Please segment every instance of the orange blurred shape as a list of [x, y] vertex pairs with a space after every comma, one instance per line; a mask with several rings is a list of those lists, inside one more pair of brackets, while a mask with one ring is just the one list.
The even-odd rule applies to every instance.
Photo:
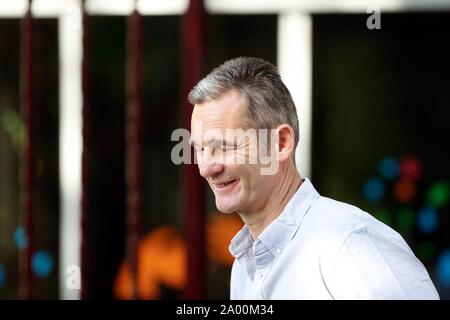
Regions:
[[395, 184], [393, 188], [393, 191], [395, 199], [400, 203], [408, 203], [412, 201], [415, 198], [416, 194], [416, 188], [414, 184], [410, 181], [406, 180], [400, 180], [395, 183]]
[[[160, 290], [159, 285], [162, 284], [172, 288], [181, 290], [185, 283], [185, 247], [180, 235], [176, 228], [172, 226], [162, 226], [143, 237], [139, 244], [138, 251], [138, 295], [140, 299], [157, 299], [160, 295]], [[129, 267], [125, 262], [120, 267], [116, 280], [114, 290], [115, 294], [118, 299], [132, 299], [132, 279]]]
[[[160, 296], [160, 285], [162, 284], [173, 289], [180, 290], [184, 287], [186, 280], [186, 248], [179, 231], [173, 226], [166, 225], [155, 229], [141, 239], [138, 249], [138, 295], [140, 299], [158, 299]], [[232, 238], [239, 230], [243, 224], [240, 218], [235, 214], [227, 215], [219, 213], [208, 214], [207, 233], [207, 253], [210, 259], [217, 263], [228, 266], [232, 264], [234, 259], [228, 251], [228, 246]], [[119, 269], [114, 286], [114, 292], [117, 299], [132, 299], [132, 279], [130, 269], [126, 263], [122, 263]]]
[[207, 253], [210, 259], [220, 264], [231, 266], [235, 258], [230, 253], [228, 249], [231, 240], [238, 231], [242, 228], [243, 224], [242, 220], [235, 213], [231, 214], [214, 213], [209, 215], [207, 227]]

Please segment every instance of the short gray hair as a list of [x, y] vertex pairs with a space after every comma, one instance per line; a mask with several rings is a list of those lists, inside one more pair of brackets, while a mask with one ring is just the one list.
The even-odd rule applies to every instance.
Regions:
[[293, 128], [295, 135], [295, 143], [294, 150], [298, 143], [299, 139], [299, 126], [295, 104], [289, 91], [281, 79], [280, 75], [276, 67], [271, 63], [259, 58], [249, 57], [239, 57], [227, 61], [215, 69], [199, 82], [191, 91], [188, 96], [188, 101], [193, 105], [216, 99], [233, 90], [239, 93], [247, 102], [247, 118], [256, 125], [258, 129], [272, 129], [281, 124], [288, 124]]

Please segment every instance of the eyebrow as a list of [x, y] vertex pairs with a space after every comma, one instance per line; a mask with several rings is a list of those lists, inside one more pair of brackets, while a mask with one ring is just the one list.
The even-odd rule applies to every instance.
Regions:
[[189, 144], [194, 147], [200, 147], [200, 144], [196, 142], [196, 141], [191, 138], [189, 140]]

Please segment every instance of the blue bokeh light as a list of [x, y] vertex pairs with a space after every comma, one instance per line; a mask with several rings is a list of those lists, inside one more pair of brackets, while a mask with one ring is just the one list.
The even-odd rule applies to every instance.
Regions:
[[373, 203], [379, 201], [384, 195], [384, 193], [385, 189], [383, 181], [379, 178], [377, 177], [373, 177], [369, 179], [363, 184], [363, 194], [368, 201]]
[[445, 249], [442, 253], [438, 259], [436, 265], [437, 277], [440, 285], [444, 287], [450, 288], [450, 249]]
[[393, 180], [399, 176], [400, 168], [399, 162], [394, 158], [389, 156], [382, 159], [379, 165], [379, 169], [380, 175], [384, 178], [388, 180]]
[[4, 287], [6, 284], [6, 278], [7, 278], [6, 274], [6, 270], [4, 266], [2, 265], [4, 264], [0, 264], [0, 288]]
[[25, 248], [28, 244], [28, 241], [25, 229], [23, 226], [20, 226], [16, 228], [13, 238], [14, 238], [14, 242], [17, 248], [21, 249]]
[[51, 255], [47, 252], [45, 251], [38, 251], [33, 255], [32, 260], [32, 269], [34, 273], [38, 278], [42, 278], [48, 276], [51, 272], [53, 268], [53, 259]]
[[437, 213], [433, 208], [429, 207], [423, 207], [419, 212], [417, 218], [417, 223], [420, 231], [425, 234], [430, 234], [434, 232], [437, 228], [439, 223], [439, 218]]

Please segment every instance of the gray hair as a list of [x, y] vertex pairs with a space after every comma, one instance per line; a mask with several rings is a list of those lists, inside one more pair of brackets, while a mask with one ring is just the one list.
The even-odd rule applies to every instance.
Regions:
[[291, 94], [281, 79], [280, 75], [276, 67], [271, 63], [259, 58], [249, 57], [239, 57], [227, 61], [215, 69], [199, 82], [191, 91], [188, 96], [188, 101], [193, 105], [217, 99], [232, 90], [238, 92], [247, 102], [247, 106], [246, 110], [248, 119], [251, 123], [255, 124], [258, 129], [273, 129], [282, 124], [288, 124], [293, 128], [295, 135], [295, 142], [294, 151], [299, 139], [299, 126], [296, 109]]

